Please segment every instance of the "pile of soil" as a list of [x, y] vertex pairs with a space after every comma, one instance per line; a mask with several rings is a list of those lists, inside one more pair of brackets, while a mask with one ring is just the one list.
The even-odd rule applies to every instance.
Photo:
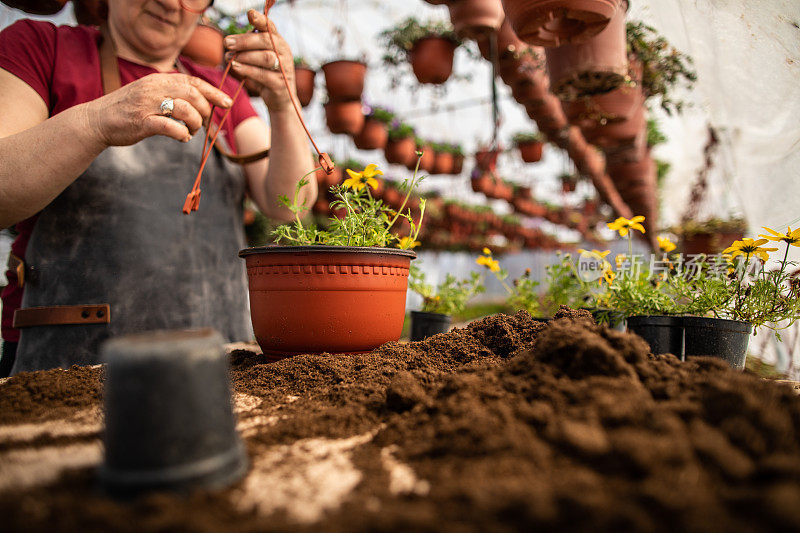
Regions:
[[[530, 529], [672, 531], [732, 530], [765, 531], [800, 529], [800, 399], [791, 388], [729, 369], [723, 361], [699, 357], [683, 363], [671, 355], [653, 356], [640, 338], [596, 325], [587, 312], [564, 309], [548, 325], [533, 320], [525, 313], [493, 316], [421, 342], [387, 344], [366, 355], [302, 355], [270, 365], [250, 350], [233, 352], [231, 362], [239, 424], [253, 466], [246, 479], [226, 490], [181, 496], [155, 493], [126, 503], [106, 499], [95, 490], [94, 467], [103, 457], [97, 450], [102, 369], [76, 368], [20, 375], [0, 385], [0, 513], [4, 530], [191, 531], [352, 530]], [[49, 450], [61, 451], [58, 475], [20, 482], [12, 465]], [[54, 427], [73, 417], [70, 429], [40, 431], [34, 427]]]

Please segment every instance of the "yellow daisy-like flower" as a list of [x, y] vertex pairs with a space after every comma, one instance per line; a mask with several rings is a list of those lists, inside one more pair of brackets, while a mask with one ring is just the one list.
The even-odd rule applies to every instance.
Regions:
[[491, 256], [492, 253], [490, 249], [486, 247], [484, 247], [483, 250], [483, 254], [487, 256]]
[[607, 223], [608, 228], [618, 232], [620, 236], [624, 237], [627, 236], [629, 231], [633, 229], [637, 230], [644, 234], [645, 230], [641, 223], [645, 220], [645, 216], [639, 215], [632, 218], [631, 220], [624, 217], [619, 217], [612, 223]]
[[616, 275], [614, 271], [610, 268], [607, 268], [603, 270], [603, 279], [610, 285], [611, 285], [616, 277]]
[[350, 177], [343, 182], [343, 186], [358, 191], [367, 186], [371, 187], [374, 189], [378, 187], [378, 182], [375, 178], [376, 175], [382, 175], [383, 171], [379, 170], [376, 164], [370, 164], [361, 172], [356, 172], [350, 169], [345, 170]]
[[484, 266], [493, 272], [498, 272], [500, 269], [498, 261], [493, 259], [489, 256], [480, 256], [476, 259], [476, 263], [480, 265]]
[[755, 240], [751, 238], [745, 238], [740, 241], [736, 241], [729, 247], [722, 252], [724, 254], [730, 253], [731, 260], [740, 255], [744, 255], [747, 260], [749, 260], [751, 256], [755, 255], [760, 258], [765, 262], [769, 260], [768, 252], [777, 251], [777, 248], [765, 248], [761, 246], [769, 241], [766, 238], [764, 239]]
[[759, 234], [759, 237], [765, 238], [770, 241], [783, 242], [793, 246], [800, 247], [800, 228], [796, 229], [793, 232], [789, 226], [786, 233], [780, 233], [768, 227], [764, 227], [762, 228], [773, 235], [769, 235]]
[[666, 253], [673, 251], [677, 246], [666, 237], [658, 236], [657, 239], [660, 249]]
[[403, 249], [411, 249], [420, 245], [421, 243], [418, 241], [413, 240], [410, 236], [400, 238], [399, 247]]

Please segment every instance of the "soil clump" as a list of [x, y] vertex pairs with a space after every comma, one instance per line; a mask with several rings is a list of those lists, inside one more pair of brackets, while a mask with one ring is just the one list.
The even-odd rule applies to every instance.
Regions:
[[[242, 349], [231, 354], [231, 376], [239, 407], [240, 426], [254, 467], [246, 479], [228, 490], [180, 496], [157, 493], [127, 502], [110, 501], [95, 491], [93, 466], [65, 468], [56, 479], [36, 485], [0, 490], [0, 513], [5, 531], [154, 531], [167, 529], [190, 531], [355, 530], [518, 530], [525, 529], [657, 531], [763, 531], [800, 530], [800, 398], [788, 387], [729, 369], [723, 361], [699, 357], [683, 363], [671, 355], [653, 356], [640, 338], [596, 325], [588, 312], [563, 308], [549, 324], [538, 322], [525, 313], [491, 316], [421, 342], [387, 344], [366, 355], [303, 355], [267, 365], [261, 356]], [[19, 453], [45, 446], [41, 440], [19, 438], [18, 424], [47, 424], [99, 406], [103, 370], [75, 368], [19, 375], [0, 386], [0, 464]], [[96, 427], [80, 441], [100, 437]], [[50, 441], [48, 447], [68, 445]]]

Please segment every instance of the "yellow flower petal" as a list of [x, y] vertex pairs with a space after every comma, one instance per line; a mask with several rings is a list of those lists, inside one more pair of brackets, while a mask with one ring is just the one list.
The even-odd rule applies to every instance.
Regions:
[[627, 227], [623, 227], [618, 230], [620, 235], [620, 236], [624, 237], [627, 236], [627, 235], [629, 231]]
[[636, 216], [635, 216], [627, 222], [631, 225], [642, 222], [645, 220], [645, 216], [640, 215]]
[[490, 256], [492, 252], [491, 251], [489, 248], [485, 247], [483, 249], [483, 254], [487, 256]]
[[366, 180], [366, 184], [370, 187], [374, 189], [378, 189], [378, 181], [374, 178], [369, 176]]
[[630, 226], [631, 229], [635, 229], [639, 231], [644, 234], [645, 233], [645, 229], [641, 224], [637, 223], [632, 223]]
[[348, 168], [349, 169], [345, 169], [348, 175], [353, 179], [359, 179], [362, 177], [362, 173], [359, 173], [352, 170]]

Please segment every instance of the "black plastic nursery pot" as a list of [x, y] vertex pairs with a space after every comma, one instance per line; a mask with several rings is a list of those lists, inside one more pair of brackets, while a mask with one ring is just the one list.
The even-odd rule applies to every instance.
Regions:
[[753, 326], [748, 322], [724, 319], [700, 317], [681, 317], [685, 333], [685, 356], [712, 356], [721, 358], [730, 364], [732, 368], [739, 370], [744, 369], [746, 360], [746, 353]]
[[689, 356], [710, 356], [724, 359], [733, 369], [742, 370], [745, 365], [747, 348], [752, 327], [748, 322], [724, 319], [702, 317], [648, 316], [634, 316], [627, 319], [627, 326], [629, 331], [637, 334], [650, 344], [651, 350], [654, 354], [671, 353], [684, 360]]
[[631, 316], [626, 319], [628, 331], [636, 334], [643, 338], [650, 346], [652, 353], [657, 354], [671, 353], [684, 360], [683, 336], [682, 317], [653, 315], [655, 316]]
[[443, 314], [417, 311], [411, 311], [411, 326], [410, 341], [419, 341], [440, 333], [444, 333], [448, 332], [452, 324], [452, 316]]
[[238, 480], [247, 470], [248, 460], [235, 426], [226, 356], [221, 335], [213, 329], [148, 332], [111, 339], [102, 346], [102, 354], [107, 367], [104, 395], [105, 412], [104, 461], [98, 472], [101, 487], [113, 496], [128, 497], [153, 490], [182, 492], [198, 488], [221, 488]]

